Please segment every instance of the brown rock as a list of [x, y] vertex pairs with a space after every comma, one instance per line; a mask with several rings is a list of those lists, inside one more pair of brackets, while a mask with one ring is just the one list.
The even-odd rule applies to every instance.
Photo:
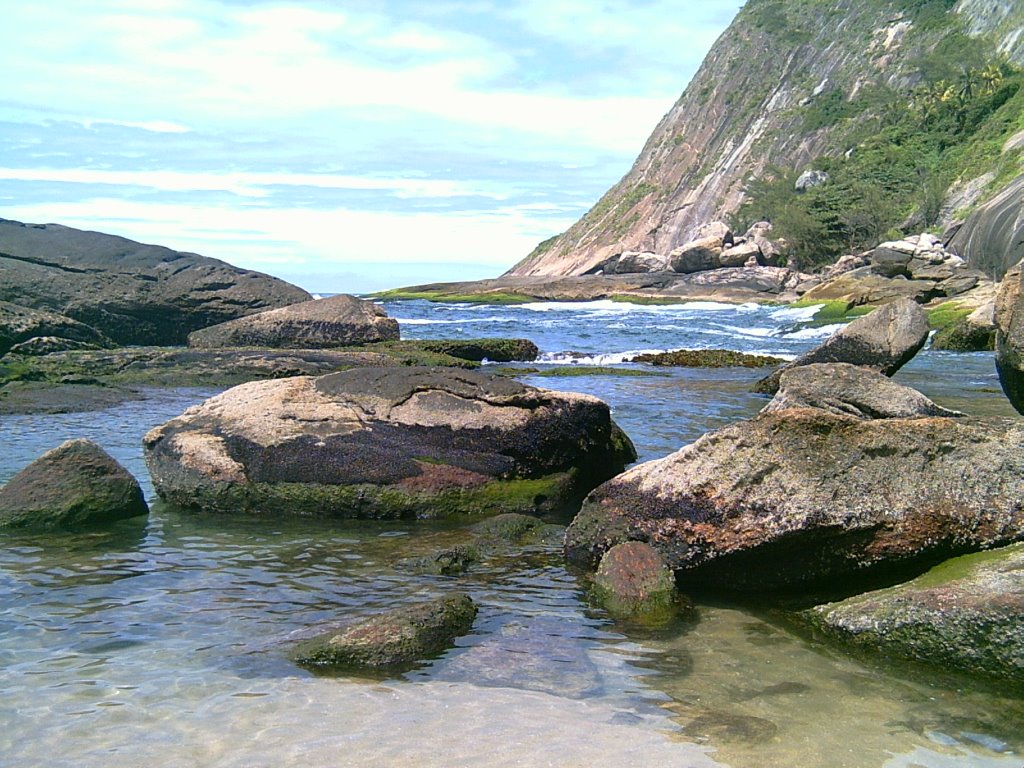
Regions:
[[668, 261], [669, 267], [673, 272], [685, 274], [715, 269], [720, 266], [719, 260], [724, 247], [722, 238], [712, 235], [689, 243], [670, 252]]

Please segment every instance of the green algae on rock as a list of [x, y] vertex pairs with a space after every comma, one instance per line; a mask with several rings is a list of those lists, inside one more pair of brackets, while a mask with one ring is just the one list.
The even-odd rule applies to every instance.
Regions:
[[300, 665], [316, 669], [367, 669], [393, 672], [411, 668], [449, 648], [454, 640], [470, 630], [478, 610], [472, 599], [466, 594], [452, 594], [435, 600], [401, 607], [302, 642], [293, 652], [292, 658]]
[[910, 582], [856, 596], [840, 602], [815, 607], [800, 614], [812, 626], [841, 641], [888, 655], [954, 668], [1024, 683], [1024, 634], [1019, 630], [1024, 623], [1024, 543], [964, 556], [941, 564]]
[[786, 361], [781, 358], [770, 356], [745, 353], [722, 349], [686, 350], [685, 349], [668, 352], [640, 354], [630, 359], [631, 363], [647, 363], [655, 366], [704, 367], [716, 368], [723, 367], [741, 367], [752, 368], [779, 365]]
[[181, 506], [211, 510], [293, 514], [326, 517], [437, 517], [555, 510], [568, 505], [635, 459], [634, 447], [610, 417], [607, 405], [593, 397], [538, 389], [482, 373], [433, 368], [378, 368], [352, 370], [318, 378], [302, 377], [245, 384], [222, 393], [147, 434], [144, 442], [146, 460], [159, 495]]

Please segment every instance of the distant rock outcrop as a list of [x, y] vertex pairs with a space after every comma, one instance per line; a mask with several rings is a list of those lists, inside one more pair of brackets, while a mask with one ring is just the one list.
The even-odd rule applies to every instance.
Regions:
[[44, 454], [17, 474], [0, 489], [0, 528], [36, 530], [76, 529], [148, 514], [148, 508], [138, 482], [104, 450], [89, 440], [80, 439], [68, 441]]
[[112, 342], [94, 328], [54, 312], [32, 309], [0, 300], [0, 357], [12, 350], [25, 354], [34, 354], [42, 350], [55, 351], [58, 346], [64, 349], [94, 349], [112, 346]]
[[251, 315], [192, 332], [188, 338], [188, 346], [196, 348], [255, 347], [306, 349], [324, 349], [399, 339], [399, 322], [387, 316], [385, 310], [374, 303], [343, 294], [328, 298], [304, 302]]
[[257, 312], [311, 299], [308, 292], [265, 274], [237, 268], [217, 260], [95, 232], [84, 231], [54, 224], [35, 225], [0, 219], [0, 299], [28, 308], [58, 313], [86, 325], [119, 345], [182, 345], [191, 331]]
[[1003, 188], [998, 194], [975, 210], [957, 230], [947, 244], [948, 250], [963, 257], [973, 267], [987, 273], [993, 280], [1001, 280], [1004, 274], [1024, 257], [1024, 209], [1021, 202], [1024, 197], [1024, 174]]
[[144, 441], [145, 455], [155, 487], [163, 498], [183, 506], [217, 511], [361, 518], [433, 517], [540, 511], [560, 508], [622, 470], [636, 455], [630, 442], [610, 418], [608, 406], [594, 397], [536, 389], [502, 377], [451, 369], [404, 367], [355, 369], [318, 378], [302, 377], [251, 383], [232, 388], [146, 434]]

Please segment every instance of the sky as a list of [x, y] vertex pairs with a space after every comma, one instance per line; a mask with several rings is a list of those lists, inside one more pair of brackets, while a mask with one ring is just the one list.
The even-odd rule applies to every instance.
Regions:
[[5, 3], [0, 33], [0, 218], [97, 230], [209, 256], [284, 278], [311, 291], [358, 293], [421, 283], [496, 277], [529, 253], [538, 242], [567, 229], [627, 172], [658, 120], [675, 102], [707, 52], [743, 4], [735, 0], [188, 0], [54, 0]]

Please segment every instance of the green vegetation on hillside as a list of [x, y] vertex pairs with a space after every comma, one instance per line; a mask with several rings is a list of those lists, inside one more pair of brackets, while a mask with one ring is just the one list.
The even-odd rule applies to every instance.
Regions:
[[[794, 111], [805, 134], [828, 129], [830, 149], [807, 166], [792, 168], [771, 166], [758, 178], [747, 181], [746, 199], [731, 222], [740, 231], [759, 219], [774, 223], [776, 235], [787, 240], [800, 267], [832, 262], [841, 253], [868, 249], [906, 229], [918, 231], [938, 226], [949, 187], [993, 172], [992, 190], [1020, 173], [1020, 150], [1002, 151], [1007, 139], [1024, 128], [1024, 73], [1002, 58], [992, 58], [992, 48], [962, 32], [959, 18], [949, 13], [950, 0], [911, 0], [901, 4], [914, 25], [910, 35], [936, 41], [919, 48], [909, 67], [918, 83], [907, 91], [876, 84], [844, 89], [838, 85], [822, 91]], [[798, 175], [809, 168], [827, 172], [829, 181], [799, 193], [794, 186]], [[753, 5], [766, 25], [782, 23], [768, 9], [779, 0], [761, 0]], [[905, 45], [914, 47], [913, 37]]]

